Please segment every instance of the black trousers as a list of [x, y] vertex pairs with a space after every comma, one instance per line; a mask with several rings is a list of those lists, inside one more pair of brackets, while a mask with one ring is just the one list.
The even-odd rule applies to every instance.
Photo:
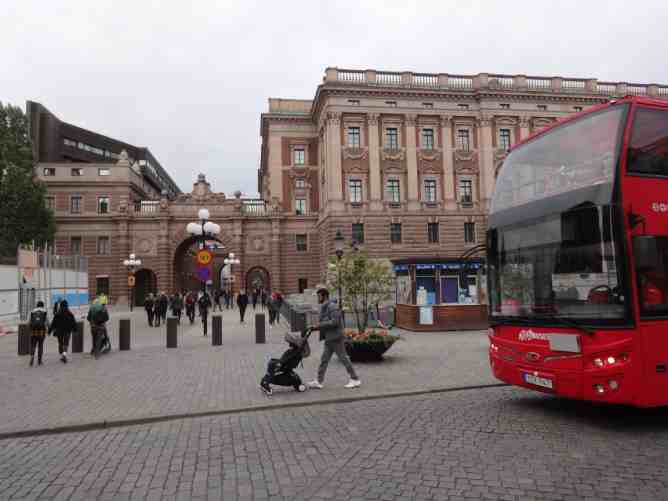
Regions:
[[147, 311], [147, 317], [149, 326], [153, 326], [153, 321], [154, 315], [152, 311]]
[[33, 335], [31, 337], [31, 358], [34, 358], [36, 347], [38, 352], [38, 361], [41, 362], [43, 357], [43, 348], [45, 337], [44, 335], [37, 336]]
[[58, 346], [59, 354], [62, 354], [67, 352], [69, 347], [70, 337], [70, 333], [68, 332], [57, 335], [58, 341]]
[[207, 330], [208, 328], [208, 313], [204, 313], [204, 311], [201, 315], [203, 326], [203, 330], [204, 336], [207, 336], [208, 332]]
[[245, 313], [247, 306], [248, 305], [241, 305], [243, 306], [239, 306], [240, 317], [240, 321], [243, 322], [244, 322]]

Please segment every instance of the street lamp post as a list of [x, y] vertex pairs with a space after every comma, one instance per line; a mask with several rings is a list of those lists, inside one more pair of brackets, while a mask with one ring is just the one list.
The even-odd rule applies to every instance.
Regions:
[[134, 273], [137, 267], [141, 266], [141, 260], [136, 258], [136, 254], [132, 253], [129, 255], [129, 259], [124, 260], [123, 264], [128, 270], [128, 294], [130, 307], [130, 311], [133, 311], [135, 279]]
[[233, 264], [240, 264], [240, 259], [236, 258], [234, 253], [230, 252], [227, 257], [223, 261], [225, 265], [229, 265], [228, 290], [228, 296], [231, 302], [232, 286], [232, 276], [233, 278], [232, 269]]
[[[199, 249], [201, 250], [205, 249], [206, 241], [207, 237], [214, 237], [220, 234], [221, 229], [219, 225], [210, 221], [210, 214], [207, 208], [203, 208], [198, 211], [198, 216], [199, 222], [192, 222], [187, 224], [186, 231], [199, 242]], [[206, 280], [202, 280], [202, 292], [206, 292]]]

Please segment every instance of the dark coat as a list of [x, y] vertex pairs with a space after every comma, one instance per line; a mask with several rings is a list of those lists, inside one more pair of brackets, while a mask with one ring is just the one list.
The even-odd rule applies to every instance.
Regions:
[[48, 330], [49, 334], [55, 333], [56, 336], [59, 337], [66, 334], [75, 332], [77, 327], [75, 317], [69, 309], [60, 308], [54, 317], [52, 322]]
[[247, 294], [239, 294], [237, 297], [237, 304], [239, 308], [247, 306], [249, 301], [248, 296]]

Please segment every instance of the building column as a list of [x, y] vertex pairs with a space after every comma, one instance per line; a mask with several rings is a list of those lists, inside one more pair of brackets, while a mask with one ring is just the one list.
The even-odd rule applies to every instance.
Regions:
[[408, 210], [420, 210], [419, 193], [419, 183], [417, 161], [416, 128], [416, 115], [411, 114], [405, 116], [405, 132], [406, 136], [405, 140], [406, 148], [407, 174], [407, 188]]
[[122, 261], [129, 258], [129, 254], [133, 252], [132, 248], [132, 243], [130, 239], [128, 217], [118, 220], [117, 232], [119, 261], [116, 266], [122, 271], [118, 274], [110, 274], [111, 278], [111, 288], [110, 293], [116, 297], [116, 304], [129, 305], [130, 298], [128, 295], [129, 292], [127, 279], [128, 275], [128, 269], [122, 263]]
[[452, 143], [452, 134], [450, 117], [446, 116], [441, 116], [441, 130], [443, 163], [443, 188], [445, 209], [452, 210], [457, 208], [456, 200], [453, 158], [454, 151]]
[[328, 204], [334, 211], [343, 210], [344, 206], [343, 202], [342, 177], [341, 144], [340, 117], [340, 113], [329, 112], [327, 118], [327, 166], [327, 176]]
[[272, 219], [271, 224], [270, 250], [271, 254], [271, 286], [272, 290], [281, 290], [283, 285], [282, 283], [280, 237], [280, 219]]
[[[233, 277], [236, 271], [237, 276], [234, 279], [237, 284], [236, 292], [238, 293], [243, 287], [245, 290], [245, 270], [247, 270], [247, 263], [245, 262], [243, 226], [243, 219], [235, 219], [233, 223], [233, 252], [235, 252], [235, 258], [239, 259], [240, 263], [237, 267], [233, 266], [232, 271]], [[233, 282], [233, 291], [235, 290]]]
[[491, 120], [487, 118], [481, 118], [478, 123], [479, 137], [479, 145], [478, 152], [479, 156], [480, 188], [481, 209], [486, 211], [489, 207], [489, 200], [493, 193], [495, 177], [494, 176], [494, 150], [493, 145]]
[[382, 184], [380, 168], [380, 151], [378, 127], [378, 114], [367, 114], [369, 167], [370, 210], [383, 210], [382, 195]]
[[158, 263], [155, 271], [157, 279], [158, 292], [163, 291], [170, 294], [174, 286], [173, 268], [174, 250], [170, 244], [169, 237], [169, 219], [165, 216], [160, 216], [158, 221], [159, 227], [158, 232], [157, 249]]
[[519, 123], [520, 129], [520, 136], [519, 141], [523, 140], [529, 136], [530, 134], [530, 121], [527, 119], [521, 119]]

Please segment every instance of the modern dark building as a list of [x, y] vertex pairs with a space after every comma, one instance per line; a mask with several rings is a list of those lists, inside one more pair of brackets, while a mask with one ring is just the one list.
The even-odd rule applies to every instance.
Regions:
[[41, 163], [114, 163], [119, 160], [121, 151], [125, 150], [131, 164], [137, 163], [143, 175], [158, 193], [166, 191], [168, 198], [172, 198], [181, 192], [176, 184], [147, 147], [138, 147], [62, 121], [40, 103], [27, 100], [26, 107], [35, 161]]

